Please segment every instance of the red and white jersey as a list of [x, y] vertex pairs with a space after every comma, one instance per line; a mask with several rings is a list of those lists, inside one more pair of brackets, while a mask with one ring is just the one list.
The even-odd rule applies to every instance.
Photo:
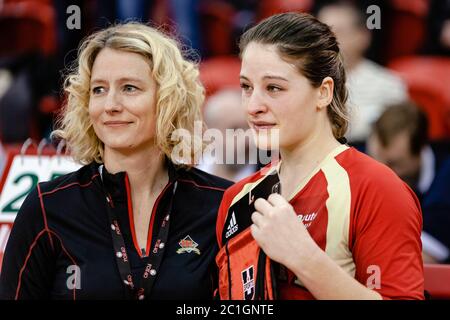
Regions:
[[[342, 145], [332, 151], [298, 187], [290, 198], [290, 202], [298, 216], [303, 222], [315, 242], [346, 272], [364, 285], [378, 292], [386, 299], [424, 299], [423, 267], [420, 236], [422, 227], [422, 216], [419, 202], [411, 189], [387, 167], [353, 148]], [[245, 195], [273, 170], [278, 170], [275, 165], [268, 169], [264, 169], [230, 187], [225, 193], [219, 211], [216, 231], [219, 247], [222, 247], [221, 237], [229, 207]], [[287, 280], [279, 282], [280, 299], [310, 299], [314, 298], [292, 272], [288, 271]]]

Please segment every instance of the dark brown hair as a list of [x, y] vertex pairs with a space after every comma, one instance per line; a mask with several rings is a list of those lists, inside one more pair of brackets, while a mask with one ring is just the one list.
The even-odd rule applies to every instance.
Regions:
[[346, 105], [348, 94], [346, 87], [346, 76], [340, 50], [335, 36], [328, 26], [309, 14], [301, 13], [284, 13], [269, 17], [245, 32], [241, 37], [239, 45], [241, 56], [249, 43], [254, 42], [262, 44], [275, 45], [281, 58], [294, 64], [300, 73], [308, 79], [313, 87], [319, 88], [324, 78], [328, 76], [332, 78], [334, 82], [333, 98], [327, 110], [328, 116], [332, 125], [333, 133], [336, 139], [341, 139], [346, 133], [348, 126], [348, 111]]
[[406, 102], [388, 106], [387, 108], [380, 117], [374, 124], [373, 128], [373, 132], [377, 137], [383, 147], [388, 147], [394, 138], [399, 134], [406, 131], [409, 137], [411, 155], [418, 155], [425, 144], [428, 143], [428, 122], [425, 114], [412, 102]]

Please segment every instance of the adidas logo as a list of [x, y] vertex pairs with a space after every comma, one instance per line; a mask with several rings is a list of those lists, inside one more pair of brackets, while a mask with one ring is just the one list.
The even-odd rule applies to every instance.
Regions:
[[236, 222], [235, 214], [233, 210], [232, 215], [232, 216], [229, 224], [227, 228], [227, 232], [226, 232], [225, 236], [227, 239], [232, 235], [238, 230], [238, 225]]

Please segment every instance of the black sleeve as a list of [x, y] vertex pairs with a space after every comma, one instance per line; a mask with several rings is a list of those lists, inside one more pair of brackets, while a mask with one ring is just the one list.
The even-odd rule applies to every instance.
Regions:
[[45, 226], [37, 189], [36, 187], [26, 198], [18, 213], [11, 231], [5, 251], [2, 264], [2, 269], [0, 275], [0, 299], [4, 300], [8, 299], [48, 299], [53, 282], [54, 266], [54, 250], [51, 241], [49, 231]]

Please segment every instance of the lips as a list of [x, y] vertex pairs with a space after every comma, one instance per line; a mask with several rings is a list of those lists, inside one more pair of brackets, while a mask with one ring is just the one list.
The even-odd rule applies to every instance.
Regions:
[[276, 123], [263, 121], [250, 121], [251, 126], [256, 130], [261, 130], [265, 129], [266, 130], [271, 129], [276, 126]]
[[120, 121], [116, 120], [114, 121], [105, 121], [104, 124], [105, 126], [114, 127], [118, 127], [127, 125], [133, 122], [127, 121]]

